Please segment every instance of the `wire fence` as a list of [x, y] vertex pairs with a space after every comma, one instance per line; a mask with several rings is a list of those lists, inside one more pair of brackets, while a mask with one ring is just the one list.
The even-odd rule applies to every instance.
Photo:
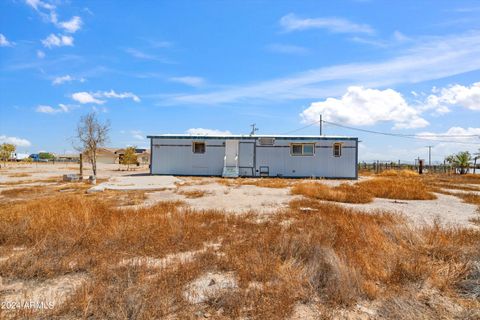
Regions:
[[418, 162], [414, 163], [403, 163], [399, 161], [394, 162], [392, 161], [378, 161], [368, 162], [364, 161], [358, 163], [358, 168], [360, 172], [367, 172], [380, 173], [387, 170], [410, 170], [418, 172], [422, 171], [422, 173], [439, 173], [452, 174], [464, 172], [465, 173], [480, 174], [480, 163], [475, 166], [472, 164], [467, 167], [463, 168], [458, 167], [447, 164], [422, 165]]

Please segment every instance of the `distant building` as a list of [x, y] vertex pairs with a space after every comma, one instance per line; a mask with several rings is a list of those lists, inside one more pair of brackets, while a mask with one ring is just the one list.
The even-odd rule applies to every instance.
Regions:
[[[97, 163], [110, 164], [119, 164], [125, 152], [125, 148], [109, 148], [103, 147], [97, 149]], [[135, 149], [137, 157], [138, 163], [140, 165], [148, 165], [150, 161], [150, 151], [147, 149], [136, 148], [138, 149]]]
[[55, 159], [56, 161], [65, 162], [78, 162], [80, 157], [79, 154], [75, 154], [73, 153], [71, 154], [55, 154]]
[[275, 135], [270, 136], [230, 135], [164, 135], [147, 136], [151, 142], [151, 163], [150, 174], [179, 175], [194, 175], [236, 177], [240, 176], [251, 177], [267, 176], [272, 177], [296, 177], [337, 178], [358, 179], [357, 165], [358, 155], [358, 138], [354, 137], [332, 136], [297, 136]]

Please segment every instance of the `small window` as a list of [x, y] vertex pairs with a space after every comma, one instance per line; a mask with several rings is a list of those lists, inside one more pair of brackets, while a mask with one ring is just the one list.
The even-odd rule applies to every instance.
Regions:
[[193, 153], [200, 154], [206, 153], [205, 152], [205, 142], [193, 142]]
[[333, 156], [336, 157], [340, 157], [342, 152], [342, 147], [341, 143], [337, 143], [333, 144]]
[[303, 147], [303, 155], [313, 155], [314, 153], [314, 145], [312, 144], [304, 144]]
[[292, 144], [291, 147], [291, 155], [296, 156], [313, 156], [314, 154], [314, 145], [313, 143], [309, 143], [307, 144]]
[[291, 154], [294, 155], [302, 155], [302, 145], [300, 144], [292, 144], [291, 147]]

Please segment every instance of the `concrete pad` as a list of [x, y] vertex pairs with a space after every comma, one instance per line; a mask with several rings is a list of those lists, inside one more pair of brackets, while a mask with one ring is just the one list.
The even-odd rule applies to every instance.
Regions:
[[91, 188], [89, 192], [103, 191], [107, 189], [112, 190], [148, 190], [167, 189], [171, 189], [176, 188], [175, 182], [181, 182], [182, 180], [178, 178], [171, 176], [160, 176], [142, 175], [137, 176], [119, 176], [112, 178], [108, 181]]

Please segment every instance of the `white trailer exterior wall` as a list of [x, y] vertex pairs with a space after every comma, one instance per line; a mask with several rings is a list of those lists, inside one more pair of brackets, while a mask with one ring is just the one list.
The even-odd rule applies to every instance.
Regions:
[[[357, 179], [358, 175], [357, 169], [358, 155], [358, 138], [350, 137], [322, 136], [217, 136], [170, 135], [147, 136], [151, 139], [151, 174], [221, 176], [224, 168], [225, 146], [227, 140], [233, 140], [238, 141], [238, 164], [240, 176], [260, 176], [261, 172], [268, 172], [268, 176], [275, 177], [313, 177]], [[313, 155], [292, 155], [292, 144], [315, 144]], [[193, 142], [205, 142], [205, 153], [193, 153]], [[334, 156], [333, 147], [337, 143], [341, 144], [341, 156]], [[271, 145], [261, 143], [261, 138], [268, 138], [274, 141]]]

